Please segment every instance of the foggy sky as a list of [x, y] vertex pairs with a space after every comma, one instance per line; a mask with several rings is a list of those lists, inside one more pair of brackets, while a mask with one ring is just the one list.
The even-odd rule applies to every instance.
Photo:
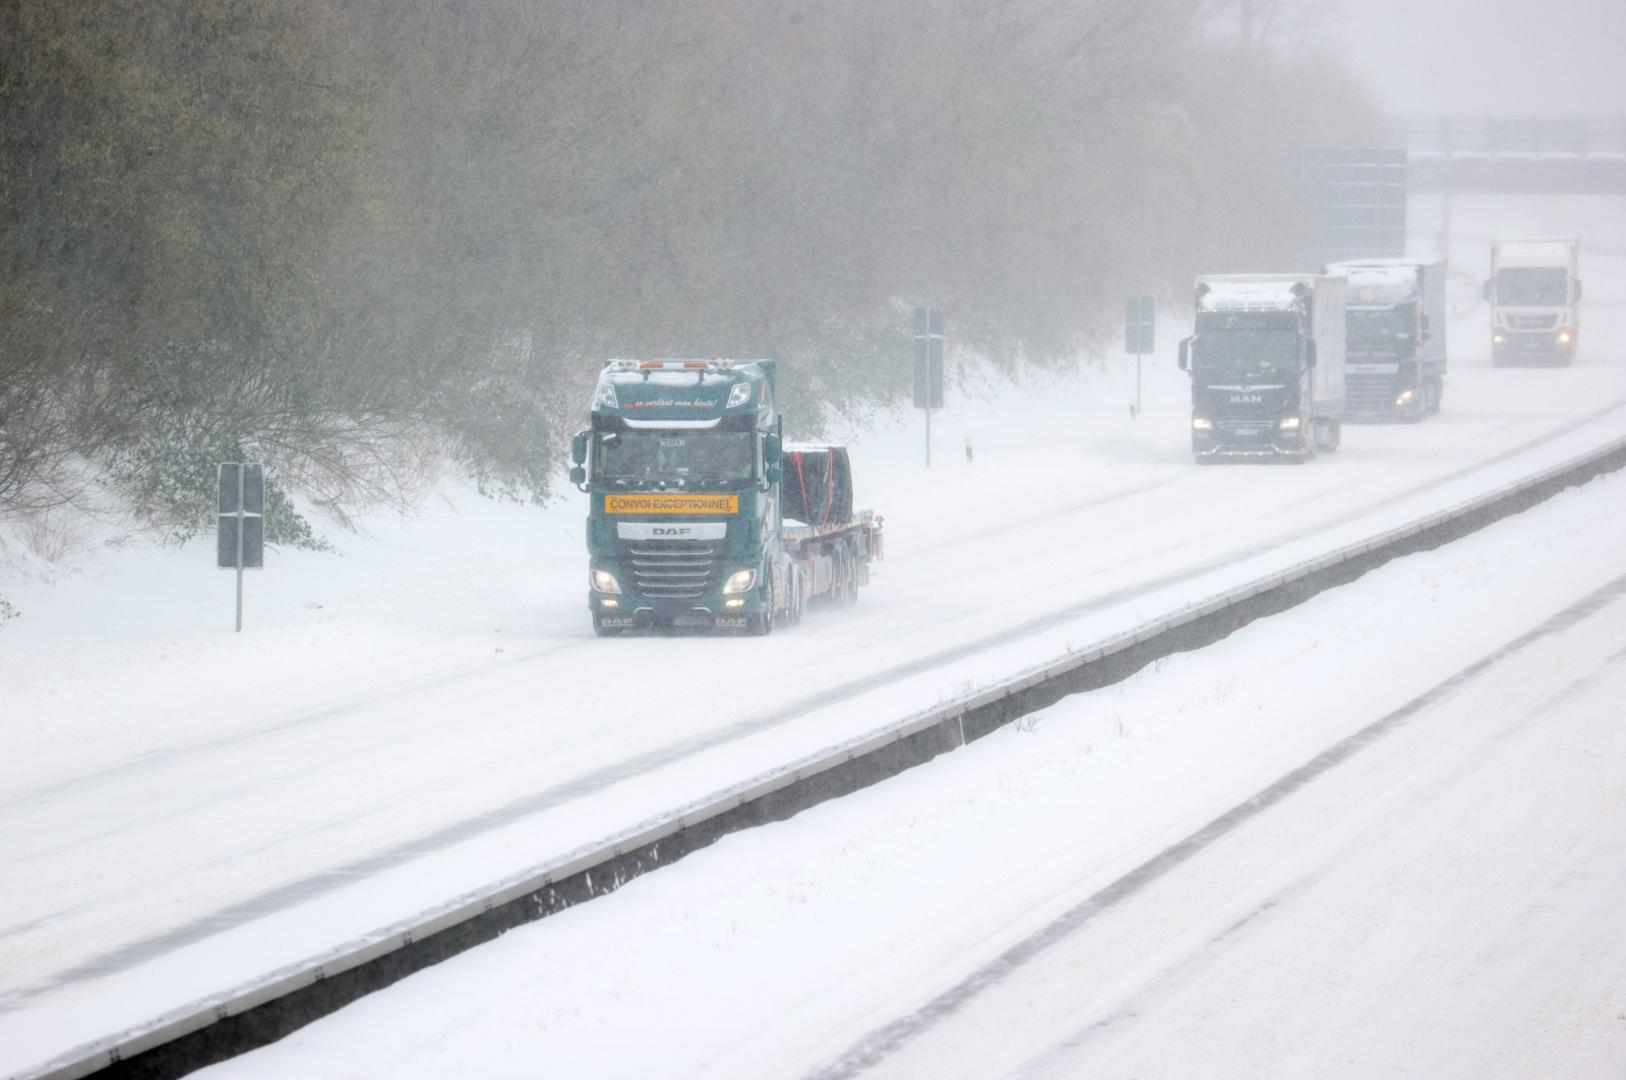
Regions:
[[1380, 106], [1391, 115], [1539, 113], [1566, 114], [1626, 114], [1626, 0], [1327, 0], [1328, 26], [1314, 35], [1322, 43], [1337, 50], [1370, 87]]

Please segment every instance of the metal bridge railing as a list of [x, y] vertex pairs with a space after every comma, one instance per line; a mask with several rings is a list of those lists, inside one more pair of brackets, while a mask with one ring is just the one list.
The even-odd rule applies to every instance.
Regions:
[[1587, 159], [1626, 159], [1626, 116], [1557, 116], [1519, 115], [1511, 116], [1461, 116], [1411, 117], [1395, 121], [1390, 132], [1392, 144], [1404, 148], [1410, 158]]

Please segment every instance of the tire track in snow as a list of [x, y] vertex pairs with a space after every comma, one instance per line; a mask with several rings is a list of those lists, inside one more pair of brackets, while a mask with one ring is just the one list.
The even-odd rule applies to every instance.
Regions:
[[[846, 1080], [872, 1069], [947, 1019], [984, 992], [1000, 985], [1024, 966], [1162, 878], [1237, 829], [1339, 765], [1372, 746], [1428, 710], [1458, 694], [1495, 667], [1546, 637], [1568, 630], [1626, 596], [1626, 575], [1622, 575], [1378, 720], [1342, 740], [1085, 899], [918, 1009], [871, 1032], [832, 1062], [810, 1074], [811, 1080]], [[1601, 674], [1596, 671], [1567, 690], [1574, 693]]]
[[[1286, 909], [1333, 873], [1341, 855], [1329, 853], [1313, 868], [1277, 890], [1238, 919], [1147, 979], [1140, 987], [1104, 1014], [1041, 1050], [1012, 1074], [1013, 1080], [1037, 1080], [1042, 1077], [1066, 1075], [1078, 1052], [1109, 1030], [1132, 1024], [1147, 1014], [1146, 1004], [1166, 995], [1192, 973], [1213, 960], [1218, 952], [1238, 944], [1244, 931], [1253, 929], [1265, 915]], [[1603, 681], [1613, 676], [1626, 660], [1626, 647], [1609, 654], [1585, 673], [1548, 692], [1472, 747], [1472, 756], [1460, 756], [1452, 762], [1450, 770], [1404, 800], [1390, 815], [1402, 821], [1412, 818], [1424, 807], [1486, 765], [1500, 744], [1573, 699], [1589, 694]]]

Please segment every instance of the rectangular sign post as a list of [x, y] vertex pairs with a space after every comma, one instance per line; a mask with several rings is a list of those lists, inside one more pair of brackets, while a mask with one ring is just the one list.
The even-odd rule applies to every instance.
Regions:
[[1148, 295], [1128, 296], [1126, 304], [1126, 351], [1136, 355], [1136, 395], [1132, 413], [1137, 419], [1142, 409], [1142, 355], [1154, 352], [1154, 299]]
[[263, 465], [256, 463], [223, 463], [219, 466], [218, 491], [217, 567], [236, 570], [236, 632], [242, 630], [243, 574], [244, 569], [262, 569], [264, 561], [264, 484]]
[[943, 359], [944, 337], [944, 324], [942, 310], [928, 307], [915, 307], [913, 313], [914, 344], [913, 395], [915, 407], [925, 410], [925, 464], [929, 469], [931, 458], [931, 411], [942, 407], [944, 399]]

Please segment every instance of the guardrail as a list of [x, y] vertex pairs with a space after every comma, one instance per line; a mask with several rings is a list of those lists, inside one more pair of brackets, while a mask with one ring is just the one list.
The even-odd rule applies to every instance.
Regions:
[[1402, 555], [1438, 546], [1527, 508], [1570, 486], [1626, 466], [1625, 438], [1499, 489], [1233, 589], [976, 691], [735, 785], [571, 853], [228, 991], [194, 1002], [148, 1023], [84, 1046], [17, 1075], [19, 1080], [71, 1080], [107, 1069], [107, 1076], [176, 1076], [269, 1043], [369, 993], [511, 929], [598, 896], [741, 829], [783, 819], [826, 800], [858, 790], [957, 748], [1069, 695], [1120, 681], [1158, 658], [1212, 643], [1259, 618], [1274, 614]]

